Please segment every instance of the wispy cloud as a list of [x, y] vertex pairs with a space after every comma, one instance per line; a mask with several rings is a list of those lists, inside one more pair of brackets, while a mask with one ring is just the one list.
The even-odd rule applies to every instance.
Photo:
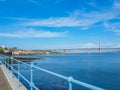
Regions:
[[72, 26], [79, 26], [80, 24], [80, 22], [74, 18], [68, 17], [56, 17], [54, 18], [50, 17], [52, 18], [41, 20], [36, 20], [28, 22], [22, 23], [22, 25], [29, 26], [39, 26], [52, 27], [59, 27]]
[[77, 26], [84, 27], [89, 27], [89, 26], [99, 22], [104, 22], [115, 18], [119, 18], [120, 12], [119, 13], [120, 3], [117, 1], [116, 0], [113, 4], [113, 6], [109, 9], [111, 10], [106, 9], [108, 10], [99, 11], [85, 12], [79, 10], [75, 11], [72, 13], [71, 13], [66, 17], [52, 17], [45, 19], [36, 19], [26, 22], [22, 23], [22, 25], [29, 26], [37, 26], [52, 27], [73, 27]]
[[[96, 43], [93, 43], [93, 42], [88, 42], [88, 43], [71, 43], [71, 44], [62, 44], [62, 45], [57, 45], [58, 48], [61, 47], [63, 50], [65, 48], [69, 49], [69, 48], [73, 48], [74, 49], [74, 48], [98, 48], [98, 45]], [[73, 48], [73, 47], [75, 47]]]
[[62, 2], [63, 1], [65, 0], [57, 0], [53, 3], [56, 4], [58, 4]]
[[[68, 16], [64, 17], [51, 17], [44, 19], [36, 18], [38, 19], [32, 18], [18, 18], [6, 17], [4, 18], [16, 20], [20, 20], [23, 22], [21, 23], [20, 24], [20, 25], [25, 26], [29, 26], [33, 27], [37, 26], [42, 27], [83, 27], [80, 29], [87, 29], [93, 25], [99, 22], [102, 22], [103, 23], [109, 20], [117, 18], [120, 18], [119, 16], [120, 14], [120, 2], [119, 2], [116, 0], [115, 0], [113, 4], [109, 10], [107, 9], [106, 9], [99, 11], [95, 11], [87, 12], [79, 10], [77, 10], [69, 14]], [[40, 0], [29, 0], [30, 2], [39, 3], [40, 3]], [[92, 3], [93, 6], [96, 3]], [[60, 1], [62, 0], [58, 0], [58, 2]]]
[[84, 27], [85, 26], [89, 26], [94, 24], [98, 22], [103, 22], [111, 19], [118, 18], [118, 15], [120, 15], [120, 11], [119, 13], [118, 10], [119, 5], [114, 4], [114, 6], [109, 10], [100, 11], [84, 12], [79, 11], [79, 10], [72, 13], [67, 16], [69, 17], [51, 17], [47, 19], [38, 19], [27, 22], [25, 22], [21, 25], [32, 26], [37, 26], [52, 27], [65, 27], [76, 26], [80, 26]]
[[108, 29], [104, 31], [107, 31], [116, 33], [116, 35], [120, 35], [120, 22], [116, 22], [112, 23], [108, 22], [104, 22], [104, 26]]
[[[78, 45], [82, 48], [99, 48], [99, 44], [98, 43], [88, 42], [89, 43], [80, 44]], [[108, 42], [110, 43], [106, 42], [103, 44], [103, 42], [101, 48], [110, 47], [115, 48], [116, 47], [120, 47], [120, 44], [118, 43], [114, 43]]]
[[111, 22], [113, 23], [108, 22], [104, 22], [104, 25], [106, 28], [117, 29], [119, 28], [120, 30], [119, 24], [120, 26], [120, 22]]
[[20, 17], [21, 18], [16, 17], [18, 18], [14, 17], [3, 17], [1, 18], [7, 19], [20, 21], [26, 20], [30, 20], [28, 18]]
[[13, 33], [0, 33], [0, 37], [8, 37], [21, 38], [46, 38], [59, 37], [65, 37], [67, 32], [53, 32], [49, 31], [39, 30], [39, 31], [31, 28], [29, 29], [24, 29], [21, 31], [20, 31]]
[[113, 32], [117, 34], [118, 35], [120, 35], [120, 29], [118, 30], [110, 30]]
[[81, 44], [81, 47], [86, 48], [95, 48], [99, 46], [94, 43], [88, 42], [90, 43]]
[[120, 9], [120, 0], [114, 0], [113, 7], [115, 9]]

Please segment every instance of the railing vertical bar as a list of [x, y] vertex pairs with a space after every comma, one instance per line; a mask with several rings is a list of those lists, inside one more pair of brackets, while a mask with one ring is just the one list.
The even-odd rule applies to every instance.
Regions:
[[13, 59], [15, 58], [12, 57], [10, 58], [11, 62], [11, 77], [13, 78], [14, 77], [13, 72]]
[[31, 73], [30, 71], [31, 75], [30, 77], [31, 81], [30, 86], [31, 90], [33, 90], [33, 83], [34, 85], [33, 80], [33, 63], [32, 61], [30, 65], [31, 71], [30, 69]]
[[10, 66], [10, 60], [8, 56], [8, 69], [10, 69], [9, 64]]
[[6, 56], [4, 57], [5, 65], [6, 70], [7, 68]]
[[7, 56], [5, 56], [6, 64], [6, 69], [8, 69], [8, 61]]
[[20, 63], [21, 62], [17, 61], [18, 69], [18, 87], [20, 87], [20, 74], [19, 76], [20, 70]]
[[73, 78], [74, 77], [68, 77], [69, 89], [70, 90], [72, 90], [72, 82], [71, 82]]

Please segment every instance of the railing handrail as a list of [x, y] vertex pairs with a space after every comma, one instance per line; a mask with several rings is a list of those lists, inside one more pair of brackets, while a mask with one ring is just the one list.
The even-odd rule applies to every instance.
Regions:
[[104, 90], [104, 89], [94, 86], [90, 84], [85, 83], [77, 80], [70, 76], [68, 77], [57, 73], [51, 72], [53, 71], [45, 70], [45, 69], [34, 66], [33, 67], [39, 70], [50, 74], [58, 77], [66, 80], [79, 85], [86, 87], [93, 90]]
[[[105, 90], [105, 89], [92, 85], [81, 81], [77, 80], [70, 76], [68, 77], [54, 72], [41, 68], [34, 65], [32, 65], [32, 68], [34, 68], [44, 72], [52, 75], [63, 79], [68, 81], [69, 85], [69, 90], [72, 90], [72, 83], [74, 83], [85, 87], [93, 90]], [[16, 70], [16, 73], [19, 75], [26, 81], [31, 85], [32, 85], [32, 88], [33, 86], [36, 90], [40, 90], [33, 84], [30, 84], [32, 83], [28, 80], [21, 74]], [[26, 65], [30, 67], [31, 67], [31, 64], [28, 64], [23, 62], [19, 60], [13, 59], [15, 58], [11, 57], [11, 60], [14, 60], [21, 63]], [[4, 55], [1, 56], [6, 57]], [[10, 57], [9, 56], [9, 58], [10, 58]], [[15, 69], [14, 68], [14, 70], [15, 70]], [[32, 89], [31, 88], [31, 90], [32, 90]]]

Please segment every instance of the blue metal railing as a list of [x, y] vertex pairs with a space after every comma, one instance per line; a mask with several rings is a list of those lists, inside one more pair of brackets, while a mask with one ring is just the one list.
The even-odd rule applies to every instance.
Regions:
[[[2, 63], [7, 67], [5, 68], [9, 68], [11, 72], [11, 76], [13, 79], [14, 75], [13, 72], [16, 72], [18, 76], [17, 75], [18, 81], [18, 87], [20, 87], [20, 77], [24, 79], [29, 85], [30, 86], [30, 90], [36, 89], [34, 90], [39, 90], [39, 88], [34, 85], [33, 78], [33, 70], [36, 69], [52, 75], [63, 79], [68, 81], [69, 87], [68, 85], [68, 90], [72, 90], [72, 83], [74, 83], [82, 86], [92, 90], [106, 90], [102, 88], [100, 88], [98, 87], [90, 84], [84, 83], [86, 82], [79, 81], [70, 76], [71, 77], [69, 77], [62, 75], [59, 74], [48, 70], [46, 70], [42, 68], [35, 66], [31, 61], [31, 64], [25, 63], [19, 60], [17, 60], [12, 57], [4, 56], [5, 55], [0, 55], [1, 59], [0, 59]], [[20, 64], [24, 64], [30, 67], [30, 81], [26, 78], [20, 73]], [[17, 63], [17, 68], [19, 69], [16, 70], [13, 65], [15, 63]]]

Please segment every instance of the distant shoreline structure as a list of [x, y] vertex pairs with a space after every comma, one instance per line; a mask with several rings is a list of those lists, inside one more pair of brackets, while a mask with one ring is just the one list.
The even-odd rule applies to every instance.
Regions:
[[8, 48], [4, 46], [5, 47], [0, 47], [1, 51], [0, 53], [2, 53], [8, 55], [16, 56], [29, 55], [40, 55], [55, 54], [60, 54], [75, 53], [99, 53], [110, 52], [119, 53], [120, 52], [120, 48], [108, 48], [110, 47], [106, 48], [101, 48], [100, 46], [96, 48], [77, 48], [63, 49], [50, 49], [36, 50], [28, 50], [18, 49], [17, 47], [9, 48]]

